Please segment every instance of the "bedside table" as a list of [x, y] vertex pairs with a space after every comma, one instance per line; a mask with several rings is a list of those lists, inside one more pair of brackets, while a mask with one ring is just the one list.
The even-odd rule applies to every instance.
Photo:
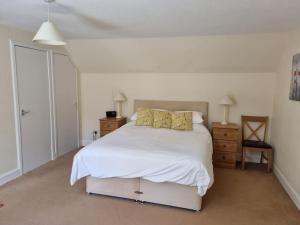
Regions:
[[240, 130], [238, 125], [233, 123], [230, 123], [226, 125], [222, 125], [221, 123], [217, 122], [213, 122], [212, 125], [213, 147], [213, 163], [216, 167], [231, 168], [235, 168], [236, 166], [236, 155], [238, 147], [239, 139], [240, 136], [239, 131]]
[[119, 128], [125, 124], [126, 124], [127, 118], [125, 117], [121, 117], [123, 118], [104, 118], [100, 119], [100, 137], [102, 137], [107, 134]]

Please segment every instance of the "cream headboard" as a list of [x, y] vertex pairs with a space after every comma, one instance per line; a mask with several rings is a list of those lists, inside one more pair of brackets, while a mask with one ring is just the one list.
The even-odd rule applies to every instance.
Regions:
[[164, 109], [172, 111], [181, 111], [188, 110], [201, 112], [203, 113], [204, 125], [207, 126], [208, 124], [208, 102], [200, 101], [171, 101], [151, 100], [134, 100], [134, 112], [140, 107], [153, 108], [160, 109]]

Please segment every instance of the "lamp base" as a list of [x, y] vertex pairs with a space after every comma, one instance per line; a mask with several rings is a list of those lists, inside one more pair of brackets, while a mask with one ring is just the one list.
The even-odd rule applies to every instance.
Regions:
[[229, 108], [229, 105], [224, 105], [224, 114], [223, 121], [220, 123], [223, 125], [227, 125], [228, 123]]
[[121, 108], [121, 102], [119, 101], [115, 102], [117, 103], [117, 114], [116, 118], [118, 119], [122, 118], [122, 117], [121, 113], [122, 115]]

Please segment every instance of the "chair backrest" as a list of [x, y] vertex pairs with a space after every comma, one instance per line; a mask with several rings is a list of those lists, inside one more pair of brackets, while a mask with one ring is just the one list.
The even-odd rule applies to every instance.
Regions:
[[[253, 138], [258, 140], [259, 141], [266, 141], [267, 132], [268, 126], [268, 117], [256, 116], [246, 116], [242, 115], [241, 117], [242, 127], [242, 140], [253, 140]], [[246, 136], [246, 132], [247, 128], [250, 133], [250, 134]], [[262, 135], [258, 135], [261, 130], [263, 131]], [[257, 124], [257, 127], [254, 127], [254, 124]]]

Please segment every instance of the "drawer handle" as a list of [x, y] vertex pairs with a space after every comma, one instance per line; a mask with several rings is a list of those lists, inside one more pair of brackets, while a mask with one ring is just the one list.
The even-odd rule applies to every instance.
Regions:
[[227, 133], [224, 133], [224, 136], [227, 136]]
[[226, 156], [222, 156], [222, 159], [225, 160], [226, 160]]
[[139, 191], [134, 191], [135, 194], [143, 194], [143, 192]]
[[223, 144], [223, 148], [226, 148], [228, 146], [224, 145]]

